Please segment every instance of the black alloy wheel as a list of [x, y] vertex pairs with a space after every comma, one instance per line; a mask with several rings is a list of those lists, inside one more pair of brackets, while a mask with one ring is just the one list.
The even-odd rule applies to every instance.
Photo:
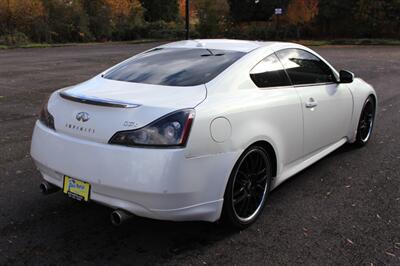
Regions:
[[247, 227], [255, 221], [261, 213], [265, 204], [266, 199], [270, 190], [272, 175], [271, 161], [269, 155], [262, 147], [256, 146], [252, 146], [244, 152], [242, 156], [240, 157], [233, 170], [227, 186], [224, 198], [223, 219], [228, 223], [235, 228], [242, 229]]
[[375, 115], [375, 104], [373, 99], [370, 95], [370, 98], [369, 96], [364, 104], [359, 121], [357, 133], [356, 140], [355, 144], [359, 146], [364, 146], [369, 140], [371, 136], [373, 128]]

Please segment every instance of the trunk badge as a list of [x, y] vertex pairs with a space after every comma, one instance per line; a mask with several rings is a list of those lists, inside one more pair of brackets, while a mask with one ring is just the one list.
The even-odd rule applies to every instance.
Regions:
[[78, 121], [85, 122], [89, 120], [90, 118], [89, 114], [86, 112], [79, 112], [76, 116], [76, 120]]

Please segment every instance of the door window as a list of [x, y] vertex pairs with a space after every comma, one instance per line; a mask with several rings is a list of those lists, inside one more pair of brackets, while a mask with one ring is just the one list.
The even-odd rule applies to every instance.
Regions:
[[312, 84], [325, 83], [330, 83], [334, 82], [334, 76], [330, 67], [326, 64], [318, 57], [304, 50], [298, 49], [284, 49], [276, 53], [286, 70], [290, 78], [294, 85]]

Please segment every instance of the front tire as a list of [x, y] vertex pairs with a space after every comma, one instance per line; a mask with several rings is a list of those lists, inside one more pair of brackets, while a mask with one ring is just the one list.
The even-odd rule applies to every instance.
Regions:
[[243, 153], [234, 167], [227, 185], [224, 197], [224, 202], [222, 214], [222, 221], [235, 229], [243, 229], [255, 222], [262, 212], [263, 209], [270, 190], [272, 175], [272, 166], [270, 156], [265, 149], [259, 146], [252, 146]]
[[355, 144], [356, 146], [361, 147], [366, 145], [370, 139], [372, 132], [374, 124], [375, 115], [375, 111], [376, 105], [374, 99], [370, 95], [365, 102], [360, 117], [359, 124], [358, 122], [357, 134]]

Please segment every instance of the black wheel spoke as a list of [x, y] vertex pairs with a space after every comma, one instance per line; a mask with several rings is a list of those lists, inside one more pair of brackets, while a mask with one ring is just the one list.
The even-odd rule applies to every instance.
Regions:
[[233, 196], [236, 198], [236, 197], [245, 192], [245, 188], [243, 187], [241, 187], [237, 190], [236, 190]]
[[260, 184], [257, 184], [256, 189], [259, 190], [264, 191], [265, 188], [266, 187]]
[[246, 213], [249, 201], [249, 198], [246, 196], [242, 202], [242, 203], [239, 209], [239, 215], [243, 215], [243, 214], [245, 215]]
[[257, 194], [253, 194], [251, 197], [252, 207], [251, 205], [251, 210], [253, 211], [257, 209], [260, 202], [259, 201], [259, 197], [258, 199]]
[[247, 195], [244, 190], [241, 194], [240, 192], [235, 199], [234, 197], [234, 204], [238, 204], [242, 202], [247, 196]]
[[266, 173], [267, 169], [266, 168], [262, 168], [264, 169], [258, 171], [256, 174], [258, 176], [262, 175], [262, 174]]
[[258, 176], [256, 182], [257, 184], [261, 184], [266, 181], [268, 177], [267, 174], [262, 175]]

